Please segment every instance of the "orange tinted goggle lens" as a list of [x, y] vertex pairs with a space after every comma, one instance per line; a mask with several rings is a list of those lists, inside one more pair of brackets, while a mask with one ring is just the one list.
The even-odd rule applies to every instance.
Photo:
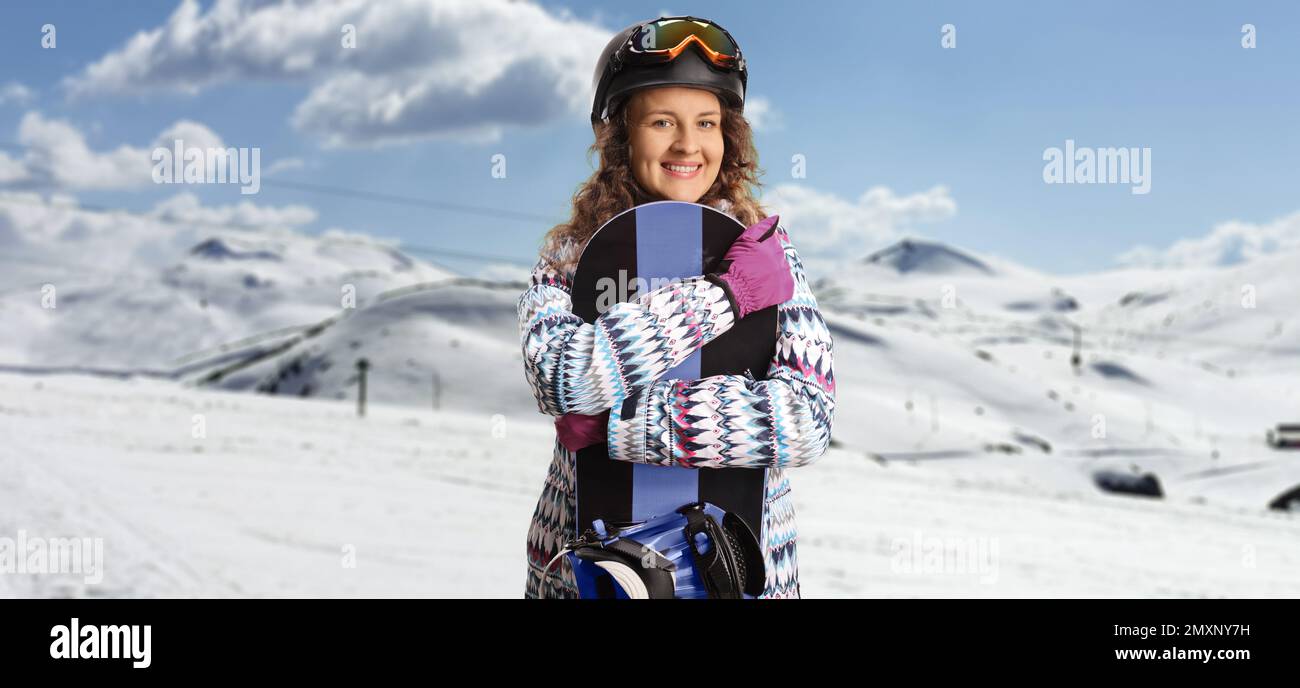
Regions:
[[696, 20], [678, 19], [665, 19], [644, 25], [631, 37], [630, 46], [631, 52], [650, 58], [672, 60], [693, 43], [703, 48], [700, 52], [718, 66], [734, 65], [740, 50], [725, 31], [713, 24]]

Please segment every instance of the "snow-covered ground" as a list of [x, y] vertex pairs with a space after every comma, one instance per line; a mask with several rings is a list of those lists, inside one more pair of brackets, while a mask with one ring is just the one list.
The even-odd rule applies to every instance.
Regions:
[[[539, 418], [373, 406], [362, 420], [350, 403], [180, 388], [171, 381], [0, 373], [0, 504], [0, 536], [103, 538], [103, 582], [87, 586], [82, 575], [0, 574], [0, 593], [11, 596], [448, 596], [520, 597], [524, 586], [524, 533], [543, 479], [553, 430]], [[1300, 516], [1257, 508], [1113, 496], [973, 460], [936, 463], [881, 462], [856, 451], [834, 448], [815, 465], [790, 472], [799, 522], [801, 583], [805, 597], [872, 596], [1300, 596]], [[206, 437], [193, 438], [196, 414], [202, 417]], [[355, 553], [355, 567], [344, 566], [348, 553]]]

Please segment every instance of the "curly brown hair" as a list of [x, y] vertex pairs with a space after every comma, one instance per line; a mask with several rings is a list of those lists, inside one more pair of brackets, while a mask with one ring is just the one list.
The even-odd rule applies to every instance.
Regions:
[[[655, 200], [637, 182], [631, 170], [629, 129], [627, 119], [630, 108], [624, 105], [607, 121], [598, 125], [595, 140], [588, 151], [588, 160], [593, 153], [600, 153], [600, 166], [576, 191], [572, 200], [572, 213], [569, 220], [550, 229], [542, 239], [542, 248], [559, 246], [568, 240], [580, 249], [602, 224], [627, 209]], [[717, 179], [697, 202], [712, 206], [725, 199], [731, 205], [726, 211], [747, 226], [765, 218], [767, 213], [753, 195], [762, 185], [758, 178], [762, 175], [750, 125], [742, 113], [719, 98], [722, 112], [721, 123], [724, 151]], [[569, 270], [577, 259], [577, 254], [565, 256], [563, 265], [552, 258], [551, 251], [543, 250], [542, 255], [553, 268], [562, 272]]]

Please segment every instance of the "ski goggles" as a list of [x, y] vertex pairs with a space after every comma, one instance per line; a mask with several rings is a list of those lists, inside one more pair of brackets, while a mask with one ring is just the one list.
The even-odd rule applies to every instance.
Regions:
[[634, 64], [652, 64], [672, 61], [692, 45], [697, 46], [701, 55], [715, 66], [724, 69], [744, 69], [744, 60], [738, 44], [724, 28], [706, 19], [685, 16], [662, 18], [640, 25], [630, 36], [622, 51], [622, 58]]

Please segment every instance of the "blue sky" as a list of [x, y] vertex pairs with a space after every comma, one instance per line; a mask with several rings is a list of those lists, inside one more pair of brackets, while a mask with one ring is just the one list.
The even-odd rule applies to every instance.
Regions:
[[[871, 187], [885, 186], [900, 197], [944, 185], [957, 211], [936, 221], [898, 223], [890, 231], [927, 236], [1050, 271], [1068, 273], [1112, 267], [1118, 255], [1140, 243], [1160, 249], [1181, 238], [1202, 236], [1226, 220], [1263, 224], [1300, 210], [1300, 185], [1293, 162], [1300, 158], [1300, 6], [1290, 2], [1186, 3], [1045, 3], [1017, 2], [639, 3], [542, 2], [548, 13], [567, 21], [610, 32], [664, 10], [713, 18], [727, 26], [748, 56], [750, 97], [764, 99], [771, 110], [756, 138], [768, 188], [791, 183], [851, 201]], [[293, 113], [327, 76], [289, 78], [241, 73], [188, 94], [165, 83], [136, 92], [120, 89], [73, 97], [64, 81], [124, 46], [135, 33], [164, 25], [176, 2], [43, 2], [0, 9], [0, 86], [17, 81], [35, 92], [25, 103], [0, 103], [0, 150], [18, 157], [18, 124], [29, 111], [73, 124], [96, 152], [147, 144], [181, 118], [203, 123], [230, 145], [261, 147], [264, 168], [279, 159], [298, 158], [305, 166], [283, 172], [278, 179], [520, 211], [561, 221], [576, 185], [592, 171], [585, 153], [593, 135], [585, 115], [572, 107], [522, 125], [504, 125], [497, 140], [485, 141], [438, 130], [437, 112], [425, 119], [431, 134], [396, 143], [328, 147], [320, 134], [294, 124]], [[309, 193], [267, 185], [251, 200], [260, 205], [309, 204], [320, 216], [307, 231], [338, 227], [401, 240], [530, 261], [547, 222], [517, 221]], [[1123, 146], [1152, 148], [1152, 192], [1137, 196], [1121, 185], [1045, 185], [1042, 151], [1068, 140], [1091, 147]], [[145, 210], [177, 189], [148, 187], [119, 190], [69, 189], [85, 203]], [[234, 187], [192, 188], [207, 205], [245, 201]], [[940, 26], [950, 23], [957, 28], [957, 49], [940, 48]], [[508, 178], [492, 178], [490, 158], [498, 152], [507, 155]], [[1240, 44], [1242, 23], [1256, 25], [1258, 46], [1249, 51]], [[57, 49], [41, 50], [41, 25], [57, 26]], [[790, 157], [806, 156], [808, 177], [791, 179]], [[361, 51], [386, 37], [362, 34]], [[439, 261], [473, 273], [475, 262]], [[794, 239], [820, 228], [792, 226]]]

